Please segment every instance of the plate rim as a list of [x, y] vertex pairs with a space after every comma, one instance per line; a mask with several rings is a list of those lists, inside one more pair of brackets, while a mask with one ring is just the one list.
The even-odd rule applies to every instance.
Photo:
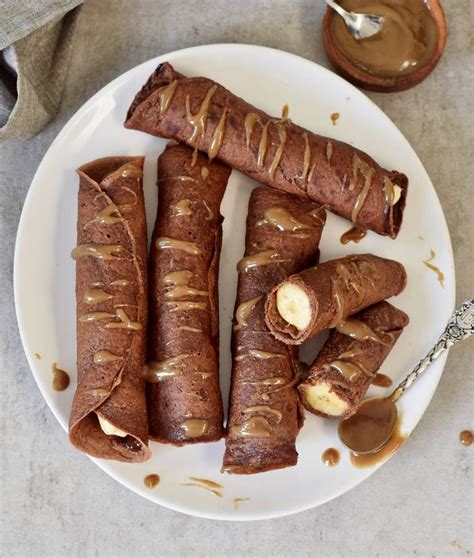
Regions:
[[[392, 125], [394, 131], [410, 148], [414, 156], [428, 179], [433, 195], [433, 202], [437, 204], [443, 219], [436, 225], [443, 229], [442, 233], [447, 239], [447, 252], [444, 256], [449, 258], [453, 287], [451, 292], [446, 293], [449, 298], [449, 306], [454, 310], [456, 294], [456, 274], [452, 242], [444, 211], [432, 181], [417, 153], [411, 144], [391, 118], [363, 92], [331, 70], [311, 60], [295, 54], [270, 47], [245, 43], [216, 43], [189, 47], [169, 52], [149, 59], [130, 68], [107, 83], [97, 91], [76, 110], [60, 130], [45, 152], [34, 174], [25, 197], [16, 233], [13, 266], [13, 290], [16, 318], [23, 350], [31, 372], [38, 388], [49, 409], [67, 434], [68, 425], [57, 412], [50, 393], [43, 388], [40, 376], [35, 370], [35, 362], [31, 353], [27, 350], [24, 311], [21, 305], [18, 280], [21, 262], [19, 254], [23, 236], [27, 227], [26, 220], [32, 200], [34, 186], [45, 165], [50, 152], [76, 123], [96, 102], [99, 97], [122, 82], [127, 81], [129, 74], [153, 62], [158, 64], [170, 59], [196, 53], [205, 55], [206, 50], [240, 50], [245, 49], [265, 51], [277, 57], [283, 56], [330, 74], [332, 78], [342, 82], [351, 94], [363, 97], [366, 102]], [[394, 453], [382, 462], [367, 476], [359, 479], [348, 489], [344, 487], [333, 492], [330, 496], [311, 503], [280, 511], [270, 512], [250, 512], [245, 515], [234, 515], [192, 510], [169, 502], [159, 502], [149, 494], [143, 491], [138, 491], [136, 486], [127, 479], [121, 477], [108, 467], [110, 462], [86, 455], [103, 471], [117, 482], [138, 495], [165, 508], [191, 516], [222, 521], [236, 521], [240, 522], [270, 519], [289, 516], [315, 508], [332, 500], [351, 490], [374, 474], [398, 452]], [[407, 439], [417, 427], [431, 402], [443, 374], [449, 350], [438, 359], [440, 370], [438, 379], [431, 384], [427, 405], [411, 432], [407, 432]]]

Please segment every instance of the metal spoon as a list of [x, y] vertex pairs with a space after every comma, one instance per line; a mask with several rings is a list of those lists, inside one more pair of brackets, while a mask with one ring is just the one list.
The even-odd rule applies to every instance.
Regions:
[[398, 412], [395, 404], [398, 400], [413, 384], [426, 369], [438, 356], [457, 342], [467, 338], [474, 333], [474, 299], [465, 301], [454, 313], [448, 322], [444, 331], [435, 345], [388, 397], [381, 397], [371, 398], [363, 401], [356, 413], [347, 419], [340, 421], [338, 429], [339, 436], [344, 445], [353, 452], [359, 454], [365, 454], [374, 453], [381, 449], [388, 441], [392, 434], [396, 423]]
[[348, 11], [343, 8], [333, 0], [326, 0], [327, 5], [337, 12], [344, 20], [348, 28], [354, 37], [358, 40], [368, 38], [380, 32], [383, 26], [384, 18], [378, 15], [352, 12]]

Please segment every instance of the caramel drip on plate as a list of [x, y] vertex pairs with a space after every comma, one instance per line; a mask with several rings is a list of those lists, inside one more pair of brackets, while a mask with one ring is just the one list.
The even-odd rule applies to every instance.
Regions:
[[233, 499], [233, 504], [234, 510], [237, 510], [239, 506], [239, 503], [242, 502], [250, 500], [250, 498], [246, 497], [237, 497]]
[[276, 151], [268, 172], [270, 178], [273, 180], [277, 168], [282, 156], [284, 148], [287, 138], [287, 133], [285, 123], [281, 121], [277, 121], [276, 125], [279, 136], [279, 144]]
[[233, 329], [234, 331], [238, 331], [243, 327], [248, 326], [246, 321], [250, 314], [261, 299], [263, 295], [260, 296], [250, 299], [244, 302], [239, 305], [236, 311], [235, 317], [237, 322]]
[[209, 175], [209, 170], [208, 168], [203, 166], [201, 169], [201, 177], [204, 179], [202, 180], [206, 180]]
[[114, 322], [108, 322], [105, 326], [106, 329], [123, 329], [133, 331], [139, 331], [143, 329], [143, 325], [138, 322], [132, 321], [123, 309], [120, 308], [116, 310], [116, 318], [120, 320], [120, 323]]
[[254, 416], [245, 421], [240, 424], [234, 425], [230, 427], [229, 432], [230, 436], [247, 437], [269, 437], [272, 430], [270, 423], [264, 417], [260, 416]]
[[238, 262], [237, 267], [238, 272], [246, 272], [257, 267], [270, 264], [286, 262], [291, 261], [288, 259], [281, 258], [279, 253], [275, 250], [268, 250], [249, 256], [245, 257]]
[[207, 490], [217, 497], [224, 497], [220, 490], [224, 487], [220, 484], [210, 480], [196, 477], [188, 477], [192, 482], [183, 483], [182, 486], [186, 486], [190, 487], [193, 486], [201, 488]]
[[93, 312], [81, 315], [79, 318], [79, 322], [83, 323], [87, 323], [94, 322], [100, 320], [107, 319], [111, 319], [116, 317], [114, 313], [104, 312], [99, 311], [97, 312]]
[[279, 231], [289, 231], [294, 232], [303, 229], [312, 229], [313, 227], [296, 219], [283, 207], [272, 207], [264, 211], [264, 219], [257, 221], [256, 226], [269, 225], [276, 227]]
[[194, 274], [188, 270], [182, 270], [169, 273], [163, 278], [163, 283], [172, 287], [165, 294], [165, 298], [178, 298], [184, 296], [208, 296], [208, 291], [199, 290], [189, 287], [188, 285]]
[[79, 258], [89, 256], [104, 260], [120, 259], [119, 255], [125, 251], [122, 246], [113, 244], [110, 245], [89, 243], [80, 245], [73, 249], [71, 255], [74, 260], [78, 260]]
[[86, 291], [84, 295], [84, 302], [87, 304], [99, 304], [113, 298], [113, 296], [105, 291], [101, 288], [91, 288]]
[[371, 382], [372, 385], [386, 388], [391, 386], [393, 382], [391, 378], [381, 373], [377, 373], [373, 378]]
[[170, 301], [165, 303], [168, 305], [172, 305], [174, 307], [169, 311], [174, 312], [178, 311], [195, 310], [206, 310], [206, 303], [186, 301]]
[[281, 119], [284, 120], [288, 119], [289, 112], [289, 108], [287, 104], [285, 104], [282, 108]]
[[57, 367], [57, 363], [53, 363], [52, 367], [53, 377], [52, 386], [55, 391], [64, 391], [69, 386], [70, 380], [68, 373], [63, 370]]
[[228, 109], [225, 107], [213, 134], [208, 151], [208, 156], [210, 160], [214, 159], [218, 154], [222, 145], [224, 134], [226, 117]]
[[301, 177], [300, 176], [301, 180], [305, 182], [308, 176], [309, 169], [311, 158], [311, 150], [309, 144], [307, 132], [302, 134], [305, 142], [305, 146], [303, 158], [303, 169]]
[[121, 172], [120, 176], [124, 178], [142, 178], [143, 176], [143, 172], [142, 168], [139, 167], [132, 163], [127, 163], [120, 168]]
[[144, 484], [148, 489], [152, 489], [156, 487], [159, 484], [160, 480], [160, 476], [157, 474], [148, 474], [144, 479]]
[[322, 456], [322, 460], [325, 465], [329, 467], [331, 467], [335, 466], [339, 463], [340, 459], [340, 455], [338, 450], [334, 448], [329, 448], [323, 452]]
[[341, 360], [336, 360], [329, 363], [322, 368], [326, 369], [333, 368], [343, 375], [348, 381], [353, 382], [359, 377], [362, 372], [361, 368], [355, 364], [347, 361]]
[[326, 158], [329, 165], [330, 163], [333, 152], [333, 147], [331, 142], [327, 142], [326, 151]]
[[211, 221], [214, 217], [214, 213], [213, 212], [205, 200], [203, 200], [203, 204], [205, 207], [208, 213], [207, 217], [206, 218], [207, 221]]
[[356, 155], [353, 156], [353, 181], [350, 188], [351, 190], [355, 188], [358, 172], [359, 170], [365, 179], [365, 183], [357, 197], [351, 213], [351, 220], [355, 223], [368, 195], [372, 181], [374, 170], [368, 164], [363, 161]]
[[167, 237], [159, 237], [156, 241], [156, 247], [162, 250], [167, 249], [171, 249], [180, 250], [188, 253], [193, 255], [197, 255], [201, 254], [201, 250], [195, 243], [191, 242], [182, 241], [175, 239]]
[[430, 249], [430, 256], [427, 260], [423, 260], [424, 265], [437, 274], [437, 280], [444, 289], [444, 285], [445, 277], [442, 271], [435, 265], [431, 263], [434, 258], [436, 257], [436, 252], [432, 249]]
[[286, 358], [286, 354], [269, 352], [257, 349], [250, 349], [246, 353], [236, 356], [235, 359], [237, 361], [241, 361], [248, 357], [257, 359], [262, 360], [266, 360], [274, 358]]
[[338, 118], [339, 120], [340, 114], [339, 112], [335, 112], [330, 115], [330, 118], [333, 125], [336, 125]]
[[179, 367], [181, 362], [192, 355], [184, 353], [176, 356], [171, 357], [159, 362], [151, 361], [146, 363], [144, 367], [143, 378], [144, 376], [145, 381], [152, 383], [157, 383], [174, 376], [178, 375], [181, 371]]
[[378, 336], [376, 332], [371, 329], [368, 325], [358, 320], [354, 319], [347, 319], [349, 320], [343, 321], [336, 326], [336, 330], [341, 333], [349, 336], [354, 339], [361, 340], [369, 340], [373, 341], [377, 343], [384, 344], [384, 341]]
[[275, 417], [277, 424], [281, 422], [283, 415], [281, 411], [272, 408], [266, 405], [257, 405], [246, 408], [243, 412], [246, 413], [259, 413], [268, 414]]
[[193, 114], [191, 111], [189, 94], [187, 95], [185, 100], [186, 106], [186, 117], [188, 122], [193, 128], [192, 133], [188, 140], [192, 145], [201, 135], [203, 137], [211, 99], [217, 89], [217, 85], [213, 85], [208, 91], [205, 96], [197, 113]]
[[159, 97], [160, 111], [161, 116], [168, 108], [176, 90], [177, 86], [177, 80], [173, 80], [165, 87], [161, 90], [158, 96]]
[[260, 116], [252, 112], [247, 114], [244, 121], [246, 141], [246, 147], [249, 148], [254, 127], [257, 122], [262, 126], [263, 125]]
[[131, 282], [125, 279], [118, 279], [113, 281], [109, 284], [112, 286], [124, 287], [129, 285], [130, 283]]
[[112, 354], [110, 351], [106, 350], [102, 350], [97, 352], [96, 352], [94, 356], [94, 363], [97, 364], [101, 365], [120, 360], [124, 360], [122, 356]]
[[174, 204], [171, 205], [170, 208], [172, 212], [172, 215], [179, 217], [180, 216], [188, 216], [192, 214], [192, 210], [190, 206], [192, 202], [188, 199], [183, 199]]
[[357, 243], [361, 240], [367, 235], [367, 231], [361, 228], [354, 226], [347, 231], [341, 235], [340, 240], [341, 244], [346, 244], [352, 241], [353, 242]]
[[203, 419], [189, 418], [184, 421], [181, 425], [181, 427], [184, 431], [186, 438], [197, 438], [203, 436], [208, 432], [209, 428], [209, 422]]

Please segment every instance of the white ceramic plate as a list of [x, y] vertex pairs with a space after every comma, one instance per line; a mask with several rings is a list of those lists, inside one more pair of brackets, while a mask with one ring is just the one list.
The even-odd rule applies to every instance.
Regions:
[[[381, 369], [398, 382], [433, 343], [453, 309], [455, 288], [452, 248], [443, 212], [432, 184], [417, 155], [396, 127], [366, 96], [335, 74], [309, 61], [284, 52], [261, 47], [225, 44], [192, 48], [165, 55], [145, 63], [125, 73], [98, 92], [70, 120], [48, 150], [34, 178], [25, 203], [18, 232], [15, 259], [15, 298], [20, 331], [27, 358], [42, 394], [61, 425], [66, 429], [75, 386], [75, 267], [69, 255], [76, 242], [76, 200], [78, 180], [74, 170], [80, 165], [95, 158], [111, 155], [145, 155], [145, 187], [149, 230], [151, 234], [156, 210], [156, 160], [166, 141], [121, 126], [131, 99], [159, 63], [168, 60], [184, 75], [211, 77], [270, 114], [277, 114], [288, 103], [292, 120], [316, 132], [349, 142], [369, 153], [386, 168], [399, 170], [409, 175], [410, 187], [403, 227], [396, 241], [370, 233], [360, 244], [343, 246], [338, 241], [349, 222], [330, 214], [321, 243], [321, 261], [352, 253], [370, 252], [402, 261], [408, 272], [408, 289], [393, 302], [410, 315], [410, 324]], [[296, 443], [300, 457], [297, 467], [251, 476], [223, 475], [220, 471], [224, 442], [177, 448], [152, 443], [153, 458], [147, 463], [133, 465], [94, 460], [103, 470], [136, 493], [169, 508], [201, 517], [231, 520], [249, 520], [282, 516], [311, 508], [342, 494], [372, 474], [378, 468], [354, 469], [336, 434], [336, 423], [309, 415]], [[254, 182], [234, 170], [223, 202], [224, 238], [220, 272], [221, 378], [224, 400], [227, 400], [231, 361], [229, 345], [237, 276], [234, 266], [243, 253], [247, 201]], [[441, 357], [400, 402], [403, 413], [403, 431], [413, 431], [430, 401], [442, 373], [445, 358]], [[191, 475], [215, 480], [224, 486], [222, 499], [202, 489], [180, 486]], [[71, 386], [61, 394], [52, 390], [52, 361], [71, 373]], [[431, 247], [437, 252], [435, 262], [446, 275], [444, 289], [422, 261], [429, 257]], [[341, 449], [341, 462], [335, 468], [325, 468], [320, 455], [329, 447]], [[161, 476], [161, 484], [153, 490], [144, 487], [143, 477], [153, 471]], [[307, 360], [314, 356], [316, 341], [302, 351]], [[234, 510], [234, 497], [250, 498]], [[334, 111], [341, 115], [334, 127], [329, 117]], [[375, 394], [381, 388], [370, 388]]]

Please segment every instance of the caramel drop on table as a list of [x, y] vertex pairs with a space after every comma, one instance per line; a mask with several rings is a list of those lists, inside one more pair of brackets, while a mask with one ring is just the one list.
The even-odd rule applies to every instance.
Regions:
[[337, 121], [340, 117], [340, 113], [339, 112], [335, 112], [330, 115], [330, 118], [333, 125], [336, 125]]
[[160, 482], [160, 476], [157, 474], [148, 474], [144, 479], [144, 483], [147, 488], [152, 489], [156, 487]]
[[377, 373], [374, 377], [371, 382], [371, 384], [380, 387], [390, 387], [393, 383], [391, 378], [381, 373]]
[[470, 446], [472, 443], [473, 439], [473, 435], [472, 431], [466, 430], [465, 430], [460, 433], [460, 441], [462, 445], [466, 446]]
[[329, 467], [331, 467], [335, 466], [339, 463], [340, 459], [340, 455], [338, 450], [334, 448], [329, 448], [323, 452], [322, 456], [322, 460], [325, 465]]
[[350, 242], [358, 243], [367, 235], [367, 231], [356, 226], [355, 226], [350, 229], [341, 235], [340, 240], [341, 244], [346, 244]]
[[208, 420], [191, 418], [186, 420], [182, 423], [181, 427], [184, 431], [186, 438], [197, 438], [203, 436], [208, 432], [209, 428], [209, 424]]
[[235, 315], [237, 324], [233, 328], [235, 332], [239, 330], [243, 327], [248, 325], [246, 321], [257, 304], [261, 299], [263, 295], [250, 299], [240, 304], [237, 309]]
[[53, 363], [52, 368], [53, 375], [53, 379], [52, 386], [55, 391], [64, 391], [69, 386], [70, 380], [69, 375], [64, 370], [57, 368], [57, 363]]

